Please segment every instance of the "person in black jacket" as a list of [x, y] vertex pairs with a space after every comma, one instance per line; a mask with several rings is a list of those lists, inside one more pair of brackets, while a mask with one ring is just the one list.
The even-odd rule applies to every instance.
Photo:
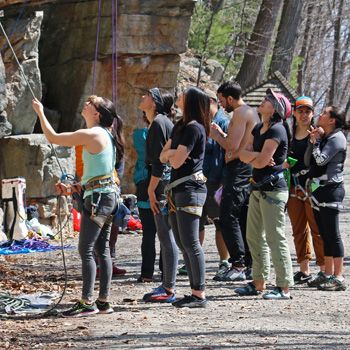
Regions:
[[309, 188], [312, 192], [312, 198], [314, 213], [321, 237], [323, 238], [324, 244], [325, 274], [319, 273], [316, 280], [312, 281], [312, 286], [317, 286], [318, 289], [329, 291], [342, 291], [346, 289], [343, 275], [344, 255], [344, 248], [339, 229], [339, 214], [345, 194], [343, 179], [343, 170], [346, 157], [346, 152], [347, 144], [345, 136], [341, 129], [345, 127], [345, 115], [339, 111], [339, 109], [333, 106], [328, 106], [321, 114], [318, 121], [318, 127], [312, 129], [310, 133], [310, 143], [305, 155], [304, 161], [306, 166], [310, 166], [309, 178], [313, 180]]

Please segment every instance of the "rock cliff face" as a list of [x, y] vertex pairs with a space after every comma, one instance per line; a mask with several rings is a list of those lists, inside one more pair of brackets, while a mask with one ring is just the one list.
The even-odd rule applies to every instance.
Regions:
[[[58, 0], [54, 1], [16, 0], [0, 1], [0, 9], [6, 10], [3, 23], [15, 30], [16, 39], [15, 49], [24, 67], [29, 66], [26, 70], [36, 94], [40, 97], [42, 80], [43, 84], [43, 102], [49, 109], [58, 111], [62, 118], [56, 122], [60, 131], [74, 130], [82, 125], [80, 111], [87, 96], [93, 92], [94, 66], [96, 73], [95, 93], [112, 99], [113, 65], [113, 46], [118, 45], [117, 86], [118, 113], [124, 118], [127, 144], [126, 151], [126, 159], [125, 190], [129, 190], [134, 159], [131, 143], [131, 132], [137, 126], [142, 126], [141, 115], [137, 108], [141, 96], [146, 89], [156, 86], [172, 90], [175, 86], [180, 63], [179, 54], [186, 50], [187, 36], [195, 0], [137, 0], [101, 1], [99, 44], [96, 62], [95, 57], [99, 4], [98, 0]], [[6, 110], [13, 129], [12, 134], [31, 133], [34, 127], [35, 117], [31, 111], [28, 92], [15, 66], [7, 47], [2, 54], [5, 66], [8, 104]], [[118, 24], [117, 37], [113, 45], [112, 38], [112, 3], [118, 3]], [[39, 55], [40, 72], [37, 66], [37, 49], [40, 30]], [[30, 119], [25, 122], [17, 114]], [[11, 100], [13, 94], [17, 99], [17, 103]], [[34, 11], [42, 11], [43, 17], [39, 14]], [[0, 45], [5, 45], [3, 40]]]

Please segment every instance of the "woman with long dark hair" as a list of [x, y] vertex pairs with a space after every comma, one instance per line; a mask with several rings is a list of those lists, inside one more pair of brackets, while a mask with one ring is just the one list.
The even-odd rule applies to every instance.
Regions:
[[235, 292], [241, 296], [261, 294], [266, 287], [266, 282], [269, 277], [270, 267], [270, 250], [276, 274], [276, 287], [263, 295], [263, 299], [290, 299], [289, 287], [293, 285], [292, 263], [288, 244], [285, 233], [285, 209], [288, 198], [288, 190], [286, 181], [283, 176], [284, 164], [287, 156], [290, 134], [288, 126], [284, 120], [291, 114], [291, 104], [285, 96], [268, 89], [266, 97], [258, 108], [262, 121], [253, 128], [251, 139], [246, 149], [240, 152], [240, 159], [246, 163], [250, 163], [253, 167], [252, 190], [250, 197], [247, 221], [247, 240], [252, 256], [253, 281], [241, 288], [237, 288]]
[[[66, 317], [80, 317], [98, 313], [112, 313], [113, 309], [108, 301], [112, 272], [112, 262], [110, 254], [109, 242], [112, 219], [117, 207], [118, 188], [113, 177], [116, 161], [119, 162], [123, 158], [124, 148], [123, 140], [120, 133], [113, 131], [112, 124], [118, 117], [112, 102], [102, 97], [90, 96], [84, 105], [82, 115], [85, 120], [87, 129], [82, 129], [72, 132], [56, 133], [46, 118], [42, 105], [37, 99], [33, 99], [32, 105], [39, 118], [42, 129], [49, 142], [65, 146], [83, 145], [83, 158], [84, 168], [82, 180], [82, 190], [83, 207], [79, 239], [79, 251], [82, 261], [82, 268], [83, 286], [81, 299], [70, 309], [61, 314]], [[94, 250], [97, 254], [100, 265], [100, 287], [98, 299], [93, 302], [93, 294], [96, 275], [96, 263], [94, 257]], [[65, 191], [63, 183], [60, 188]]]
[[324, 249], [325, 271], [318, 274], [317, 279], [314, 280], [312, 286], [317, 286], [318, 289], [328, 291], [344, 291], [346, 287], [343, 275], [344, 263], [344, 248], [339, 228], [339, 214], [345, 194], [343, 172], [346, 155], [347, 144], [345, 136], [342, 130], [345, 128], [345, 115], [336, 106], [327, 106], [321, 114], [318, 120], [318, 126], [314, 128], [310, 131], [310, 143], [305, 156], [305, 164], [310, 167], [309, 177], [311, 180], [310, 187], [314, 213], [319, 230], [324, 242]]
[[170, 119], [172, 113], [173, 99], [171, 94], [158, 88], [152, 88], [143, 96], [138, 108], [144, 112], [150, 124], [146, 140], [145, 155], [145, 162], [149, 172], [149, 178], [145, 189], [149, 199], [151, 209], [153, 213], [161, 248], [163, 268], [162, 275], [162, 284], [151, 292], [144, 295], [143, 300], [146, 302], [161, 302], [169, 303], [175, 301], [175, 287], [178, 258], [178, 249], [175, 242], [174, 236], [168, 221], [168, 215], [163, 209], [166, 201], [164, 191], [164, 189], [170, 178], [170, 167], [160, 162], [159, 158], [162, 150], [169, 138], [174, 125]]
[[324, 271], [323, 241], [320, 235], [310, 202], [307, 195], [306, 182], [308, 175], [309, 169], [304, 163], [304, 156], [309, 143], [310, 128], [313, 124], [314, 109], [312, 98], [305, 96], [301, 96], [296, 99], [295, 106], [293, 113], [292, 134], [292, 139], [289, 152], [289, 156], [293, 157], [297, 161], [295, 165], [290, 168], [291, 178], [291, 183], [289, 199], [287, 205], [288, 213], [292, 226], [294, 243], [299, 266], [299, 270], [294, 275], [294, 284], [304, 284], [311, 281], [313, 277], [310, 273], [309, 266], [309, 262], [312, 257], [312, 245], [316, 256], [316, 264], [320, 267], [320, 271]]
[[209, 134], [210, 120], [209, 111], [210, 101], [208, 95], [198, 88], [191, 87], [178, 97], [177, 104], [183, 113], [182, 119], [175, 125], [170, 138], [162, 151], [160, 159], [164, 163], [169, 162], [172, 168], [170, 183], [167, 189], [171, 224], [177, 244], [183, 254], [190, 282], [192, 294], [172, 303], [176, 307], [205, 307], [207, 302], [205, 296], [205, 263], [204, 254], [199, 239], [199, 225], [203, 207], [206, 199], [206, 192], [205, 179], [202, 172], [206, 141]]

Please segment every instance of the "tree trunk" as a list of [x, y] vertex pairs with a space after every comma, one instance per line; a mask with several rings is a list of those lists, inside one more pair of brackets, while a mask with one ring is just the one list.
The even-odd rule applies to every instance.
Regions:
[[243, 61], [236, 79], [241, 85], [244, 90], [247, 87], [257, 83], [262, 80], [264, 73], [265, 60], [269, 52], [278, 13], [283, 2], [274, 0], [263, 0], [257, 18], [252, 35], [244, 56]]
[[334, 23], [334, 32], [333, 53], [332, 74], [330, 87], [329, 88], [329, 104], [333, 105], [335, 102], [336, 85], [338, 69], [339, 65], [341, 45], [340, 38], [341, 25], [343, 8], [344, 4], [344, 0], [340, 0], [337, 16]]
[[305, 68], [307, 64], [307, 51], [309, 42], [310, 34], [311, 23], [311, 18], [313, 10], [314, 7], [312, 2], [310, 2], [305, 5], [306, 9], [307, 7], [306, 13], [307, 13], [303, 40], [301, 50], [299, 55], [303, 60], [298, 66], [298, 74], [297, 76], [298, 90], [300, 94], [304, 94], [304, 86], [303, 81]]
[[279, 70], [285, 78], [289, 79], [292, 65], [294, 51], [297, 41], [297, 33], [299, 26], [303, 4], [301, 0], [285, 0], [282, 11], [282, 14], [274, 47], [269, 74]]

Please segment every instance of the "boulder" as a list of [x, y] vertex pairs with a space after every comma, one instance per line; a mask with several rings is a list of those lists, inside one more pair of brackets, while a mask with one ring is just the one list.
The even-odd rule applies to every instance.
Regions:
[[[36, 119], [36, 115], [31, 106], [32, 95], [25, 79], [15, 60], [12, 52], [5, 41], [1, 36], [0, 46], [4, 47], [3, 52], [3, 58], [5, 67], [6, 79], [6, 99], [7, 97], [6, 109], [8, 121], [12, 124], [12, 134], [28, 134], [33, 132]], [[38, 44], [40, 37], [40, 30], [44, 12], [38, 11], [29, 16], [23, 16], [22, 19], [17, 19], [14, 24], [14, 18], [4, 18], [4, 28], [15, 27], [16, 31], [11, 36], [11, 41], [15, 52], [21, 65], [27, 80], [37, 98], [41, 100], [41, 78], [38, 61]], [[0, 88], [0, 101], [2, 98]]]
[[29, 135], [11, 136], [0, 139], [0, 165], [0, 179], [15, 177], [25, 177], [27, 186], [26, 192], [27, 198], [32, 198], [49, 197], [55, 195], [55, 184], [62, 176], [61, 168], [68, 174], [74, 174], [75, 156], [74, 149], [67, 147], [53, 145], [57, 155], [57, 159], [54, 153], [52, 147], [47, 141], [44, 135], [36, 134]]

